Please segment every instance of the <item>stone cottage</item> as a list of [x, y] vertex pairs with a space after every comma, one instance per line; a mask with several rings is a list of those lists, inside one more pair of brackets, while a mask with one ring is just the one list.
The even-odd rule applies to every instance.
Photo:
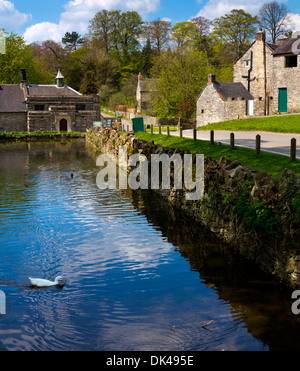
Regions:
[[197, 100], [197, 126], [202, 126], [210, 123], [235, 119], [241, 117], [245, 117], [249, 101], [254, 99], [252, 96], [242, 83], [238, 82], [237, 83], [219, 82], [215, 80], [215, 75], [208, 75], [208, 83], [200, 95]]
[[64, 78], [60, 71], [57, 74], [54, 85], [35, 85], [27, 83], [26, 74], [26, 70], [21, 69], [21, 81], [20, 85], [0, 85], [0, 132], [4, 132], [20, 131], [24, 132], [45, 131], [54, 131], [58, 132], [67, 131], [78, 131], [83, 132], [92, 127], [94, 122], [100, 120], [100, 96], [86, 96], [81, 94], [70, 87], [64, 84]]
[[138, 78], [136, 97], [137, 112], [139, 113], [144, 112], [148, 109], [151, 108], [151, 102], [152, 96], [155, 91], [155, 83], [158, 79], [144, 79], [141, 73], [139, 73]]
[[[300, 42], [296, 37], [286, 37], [277, 41], [277, 45], [265, 41], [265, 33], [261, 30], [256, 34], [256, 39], [247, 51], [233, 66], [234, 74], [234, 78], [233, 83], [238, 83], [243, 85], [250, 95], [246, 101], [246, 109], [241, 113], [239, 105], [230, 105], [228, 100], [226, 101], [227, 111], [232, 110], [231, 115], [226, 116], [225, 120], [255, 116], [262, 116], [271, 115], [279, 113], [291, 113], [300, 112], [300, 65], [298, 59], [298, 54], [293, 53], [293, 45]], [[215, 110], [214, 96], [208, 96], [204, 102], [201, 93], [197, 103], [197, 126], [205, 125], [208, 123], [224, 121], [224, 114]], [[211, 119], [207, 119], [210, 115]]]

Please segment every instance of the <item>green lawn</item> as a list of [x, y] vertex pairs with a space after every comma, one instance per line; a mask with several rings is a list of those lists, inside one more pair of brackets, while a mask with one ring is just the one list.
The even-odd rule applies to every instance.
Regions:
[[284, 116], [278, 115], [279, 116], [268, 117], [254, 118], [235, 120], [227, 121], [218, 123], [214, 123], [198, 128], [198, 130], [219, 130], [242, 131], [265, 131], [281, 133], [293, 133], [300, 134], [300, 115], [288, 115]]
[[237, 160], [244, 166], [248, 166], [253, 167], [262, 172], [266, 172], [274, 177], [279, 178], [284, 168], [291, 170], [300, 178], [300, 159], [293, 162], [290, 161], [289, 157], [272, 154], [271, 153], [261, 152], [261, 156], [257, 156], [254, 150], [238, 147], [232, 151], [228, 145], [217, 146], [217, 144], [211, 145], [210, 142], [200, 140], [194, 141], [193, 139], [171, 136], [139, 132], [135, 134], [138, 138], [149, 141], [154, 140], [155, 144], [160, 144], [167, 147], [182, 149], [188, 149], [191, 153], [195, 152], [199, 152], [217, 161], [224, 155], [233, 161]]

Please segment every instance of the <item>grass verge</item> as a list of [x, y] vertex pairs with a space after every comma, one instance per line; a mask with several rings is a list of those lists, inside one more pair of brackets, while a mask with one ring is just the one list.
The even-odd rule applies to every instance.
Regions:
[[218, 123], [214, 123], [198, 128], [198, 130], [219, 130], [242, 131], [262, 131], [280, 133], [289, 133], [300, 134], [300, 115], [293, 115], [281, 116], [280, 115], [273, 117], [265, 117], [244, 119], [227, 121], [222, 122]]
[[238, 160], [244, 167], [248, 166], [253, 167], [262, 172], [266, 172], [270, 175], [275, 177], [278, 179], [285, 168], [294, 172], [300, 178], [300, 159], [293, 162], [290, 161], [289, 157], [263, 152], [258, 157], [254, 150], [245, 148], [237, 147], [233, 150], [227, 145], [218, 146], [217, 144], [211, 145], [210, 142], [201, 140], [194, 141], [193, 139], [171, 136], [139, 132], [135, 134], [138, 138], [149, 141], [154, 140], [155, 144], [160, 144], [166, 147], [177, 148], [182, 150], [187, 148], [191, 153], [195, 152], [199, 152], [217, 161], [223, 156], [228, 157], [231, 161]]

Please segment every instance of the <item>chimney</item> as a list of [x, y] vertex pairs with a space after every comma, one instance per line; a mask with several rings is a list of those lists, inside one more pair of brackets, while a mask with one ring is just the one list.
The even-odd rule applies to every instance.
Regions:
[[277, 45], [280, 46], [284, 43], [286, 43], [284, 42], [288, 39], [288, 35], [286, 33], [285, 36], [282, 38], [277, 40]]
[[138, 81], [139, 83], [142, 79], [142, 73], [140, 72], [138, 76]]
[[212, 85], [216, 80], [215, 79], [215, 75], [214, 74], [210, 74], [209, 76], [208, 74], [208, 85]]
[[21, 69], [21, 83], [25, 83], [25, 84], [27, 83], [26, 70], [27, 69]]
[[265, 39], [265, 35], [263, 31], [262, 30], [261, 28], [257, 33], [256, 36], [256, 41], [264, 41]]

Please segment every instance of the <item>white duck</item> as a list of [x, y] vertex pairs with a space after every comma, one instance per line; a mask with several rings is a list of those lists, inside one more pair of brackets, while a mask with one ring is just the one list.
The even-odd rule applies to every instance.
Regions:
[[61, 276], [57, 276], [54, 281], [46, 280], [47, 279], [32, 278], [28, 277], [32, 285], [33, 286], [38, 287], [42, 287], [59, 286], [63, 286], [66, 282]]

